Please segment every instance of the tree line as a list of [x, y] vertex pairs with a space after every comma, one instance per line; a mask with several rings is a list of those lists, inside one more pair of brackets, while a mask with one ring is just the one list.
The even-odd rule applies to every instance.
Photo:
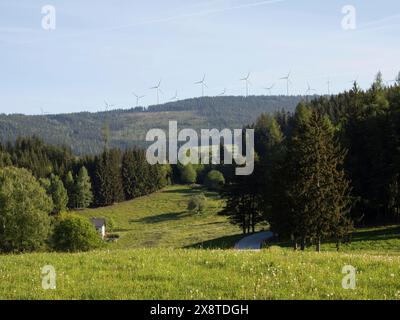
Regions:
[[131, 199], [151, 193], [170, 183], [171, 168], [166, 165], [149, 165], [146, 160], [144, 150], [137, 148], [123, 150], [104, 148], [103, 152], [96, 156], [75, 157], [67, 147], [46, 145], [41, 139], [36, 137], [18, 137], [15, 143], [0, 144], [0, 167], [11, 166], [28, 169], [53, 198], [56, 213], [68, 209], [105, 206], [118, 202]]
[[293, 113], [279, 112], [272, 115], [263, 113], [252, 126], [248, 127], [255, 129], [255, 146], [256, 156], [254, 173], [248, 177], [230, 176], [221, 195], [227, 200], [226, 205], [221, 214], [229, 216], [231, 222], [240, 225], [244, 233], [252, 232], [260, 222], [267, 222], [276, 235], [283, 239], [291, 240], [296, 249], [298, 245], [303, 249], [308, 243], [314, 243], [319, 251], [321, 241], [328, 238], [336, 240], [338, 250], [341, 242], [349, 241], [354, 226], [398, 223], [400, 219], [400, 75], [393, 85], [384, 84], [381, 73], [378, 73], [371, 87], [366, 90], [361, 90], [356, 82], [351, 90], [337, 95], [319, 97], [311, 101], [302, 101]]
[[[94, 244], [98, 244], [94, 239], [93, 228], [88, 221], [83, 221], [81, 217], [64, 213], [70, 209], [105, 206], [118, 202], [131, 199], [151, 193], [163, 187], [171, 182], [171, 168], [166, 165], [149, 165], [145, 157], [145, 151], [137, 148], [124, 150], [104, 148], [103, 152], [96, 156], [75, 157], [68, 148], [47, 145], [37, 137], [21, 137], [16, 139], [15, 143], [0, 144], [0, 251], [32, 251], [45, 247], [50, 238], [57, 244], [55, 248], [77, 248], [75, 227], [79, 229], [87, 228], [81, 232], [89, 235], [86, 240]], [[69, 243], [62, 242], [63, 234], [70, 234]], [[81, 243], [81, 248], [90, 248], [89, 243]], [[56, 233], [52, 233], [52, 225]]]

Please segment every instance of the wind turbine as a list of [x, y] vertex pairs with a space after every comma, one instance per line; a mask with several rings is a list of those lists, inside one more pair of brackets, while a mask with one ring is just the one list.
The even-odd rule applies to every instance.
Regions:
[[159, 104], [159, 93], [162, 93], [162, 91], [160, 87], [161, 83], [162, 80], [160, 80], [157, 85], [150, 88], [148, 89], [152, 90], [156, 90], [157, 98], [157, 104]]
[[200, 85], [201, 85], [202, 89], [202, 97], [204, 97], [204, 87], [208, 88], [207, 83], [206, 85], [205, 78], [206, 76], [205, 73], [201, 81], [196, 82], [193, 84]]
[[49, 114], [49, 113], [45, 111], [42, 107], [40, 107], [41, 113], [42, 115], [46, 115]]
[[269, 95], [271, 95], [271, 91], [274, 87], [276, 83], [274, 83], [269, 87], [265, 87], [264, 89], [269, 91]]
[[175, 91], [175, 95], [169, 100], [171, 101], [175, 101], [173, 100], [177, 101], [178, 99], [178, 93], [179, 92]]
[[385, 81], [386, 85], [389, 86], [391, 82], [392, 83], [396, 83], [398, 81], [395, 79], [391, 80], [389, 80]]
[[308, 82], [307, 84], [307, 89], [305, 93], [306, 97], [306, 101], [308, 102], [308, 97], [310, 92], [314, 91], [315, 92], [316, 90], [311, 88], [310, 84]]
[[216, 96], [221, 96], [225, 95], [226, 92], [226, 88], [224, 88], [222, 92]]
[[280, 80], [286, 80], [287, 90], [287, 96], [289, 96], [289, 83], [293, 83], [290, 80], [291, 71], [288, 72], [290, 73], [286, 74], [288, 75], [279, 79]]
[[309, 83], [307, 83], [307, 89], [305, 94], [307, 95], [311, 92], [314, 91], [315, 93], [316, 90], [312, 88], [311, 87]]
[[104, 99], [105, 106], [105, 110], [106, 112], [110, 110], [109, 109], [115, 106], [113, 103], [112, 105], [110, 104], [105, 100]]
[[140, 105], [139, 104], [139, 100], [145, 97], [145, 95], [138, 95], [134, 92], [132, 92], [133, 94], [136, 98], [136, 106]]
[[327, 85], [328, 96], [329, 94], [330, 96], [330, 86], [331, 82], [329, 77], [326, 83]]
[[250, 76], [250, 72], [248, 72], [247, 76], [243, 78], [240, 79], [240, 81], [245, 81], [246, 85], [246, 97], [247, 97], [249, 92], [248, 87], [249, 89], [249, 84], [251, 84], [251, 82], [249, 80]]
[[359, 76], [356, 76], [356, 77], [354, 80], [348, 81], [353, 84], [357, 84], [357, 83]]

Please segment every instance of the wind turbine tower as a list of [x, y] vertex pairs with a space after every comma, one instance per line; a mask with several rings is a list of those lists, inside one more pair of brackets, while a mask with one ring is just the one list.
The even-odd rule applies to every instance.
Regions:
[[139, 105], [140, 98], [141, 99], [145, 97], [145, 95], [137, 95], [134, 91], [133, 94], [136, 98], [136, 106], [140, 106]]
[[269, 92], [269, 95], [271, 95], [271, 90], [274, 88], [275, 84], [275, 83], [271, 85], [271, 86], [263, 88]]
[[193, 84], [200, 85], [201, 85], [202, 91], [202, 97], [204, 97], [204, 90], [205, 86], [207, 89], [208, 87], [205, 81], [206, 76], [205, 73], [201, 81], [196, 82]]
[[105, 110], [107, 113], [110, 109], [111, 108], [116, 106], [114, 104], [110, 104], [106, 101], [104, 101], [105, 106]]
[[161, 85], [161, 80], [160, 80], [157, 85], [150, 88], [150, 90], [156, 90], [157, 100], [157, 104], [159, 104], [159, 93], [162, 93], [162, 91], [160, 87]]
[[216, 96], [224, 96], [226, 92], [226, 88], [224, 88], [222, 92]]
[[175, 91], [175, 95], [169, 100], [171, 101], [178, 101], [178, 93], [179, 92]]
[[249, 79], [250, 77], [250, 73], [249, 71], [246, 77], [240, 79], [240, 81], [245, 81], [246, 87], [246, 97], [248, 97], [249, 91], [249, 84], [251, 84]]
[[329, 78], [328, 79], [326, 83], [327, 85], [327, 90], [329, 96], [330, 94], [330, 86], [331, 82]]
[[289, 84], [292, 83], [290, 80], [291, 71], [288, 72], [290, 73], [286, 74], [288, 75], [279, 79], [282, 80], [286, 80], [287, 92], [287, 96], [289, 96]]

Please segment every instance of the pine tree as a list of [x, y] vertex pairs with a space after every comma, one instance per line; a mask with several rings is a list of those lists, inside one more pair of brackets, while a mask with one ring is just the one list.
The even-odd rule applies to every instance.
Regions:
[[247, 176], [234, 176], [232, 181], [224, 187], [221, 193], [222, 198], [225, 199], [225, 207], [218, 213], [229, 217], [229, 221], [233, 224], [238, 225], [242, 228], [243, 233], [255, 232], [256, 225], [262, 221], [263, 221], [264, 203], [262, 199], [263, 195], [262, 189], [264, 185], [262, 169], [258, 162], [258, 158], [256, 156], [254, 170], [252, 174]]
[[76, 188], [75, 186], [76, 194], [76, 206], [79, 208], [86, 208], [90, 206], [93, 200], [92, 188], [91, 181], [86, 168], [83, 165], [79, 171], [76, 181]]
[[108, 165], [109, 169], [109, 177], [111, 177], [112, 183], [112, 196], [113, 202], [117, 202], [124, 201], [125, 199], [123, 188], [122, 178], [121, 165], [121, 151], [118, 149], [112, 149], [108, 152], [110, 153]]
[[69, 171], [66, 176], [65, 179], [65, 187], [67, 191], [68, 195], [68, 208], [72, 209], [77, 207], [76, 198], [76, 187], [73, 175], [71, 171]]
[[116, 149], [109, 150], [105, 150], [100, 156], [96, 157], [94, 175], [95, 196], [96, 206], [106, 206], [124, 200], [123, 186], [122, 182], [121, 167], [121, 162], [120, 151]]
[[50, 179], [50, 183], [48, 191], [48, 194], [51, 195], [53, 202], [54, 206], [53, 213], [57, 214], [67, 209], [68, 200], [68, 196], [67, 191], [64, 186], [63, 183], [59, 177], [53, 174], [51, 174]]
[[[285, 225], [290, 230], [285, 230], [286, 235], [291, 234], [294, 239], [301, 239], [303, 249], [307, 240], [316, 242], [319, 252], [321, 240], [330, 237], [336, 237], [339, 242], [351, 229], [351, 221], [348, 216], [351, 204], [349, 180], [348, 182], [342, 169], [345, 155], [345, 151], [334, 140], [334, 130], [329, 120], [316, 111], [312, 111], [307, 121], [299, 121], [290, 144], [284, 168], [286, 178], [284, 189], [286, 189], [283, 199], [277, 201], [283, 201], [285, 205], [275, 205], [275, 210], [279, 207], [286, 210], [283, 214], [284, 218], [290, 220]], [[280, 214], [275, 211], [275, 215]]]

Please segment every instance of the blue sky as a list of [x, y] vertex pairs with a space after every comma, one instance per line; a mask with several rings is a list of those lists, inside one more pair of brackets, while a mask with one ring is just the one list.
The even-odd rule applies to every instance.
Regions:
[[[156, 103], [155, 92], [148, 89], [162, 79], [160, 102], [167, 102], [177, 91], [180, 99], [201, 95], [201, 88], [193, 84], [206, 74], [206, 95], [217, 95], [225, 89], [227, 95], [243, 95], [246, 87], [238, 80], [251, 71], [250, 94], [266, 94], [263, 88], [275, 84], [272, 94], [284, 94], [286, 90], [285, 82], [277, 80], [292, 70], [292, 85], [289, 92], [304, 94], [308, 83], [319, 93], [327, 93], [327, 79], [330, 78], [332, 93], [351, 87], [350, 81], [357, 77], [361, 86], [367, 88], [378, 70], [382, 71], [385, 79], [392, 80], [400, 69], [400, 2], [396, 0], [353, 0], [337, 1], [294, 0], [276, 1], [244, 0], [175, 0], [163, 1], [101, 0], [69, 1], [0, 0], [0, 113], [20, 113], [33, 114], [104, 110], [104, 99], [119, 108], [130, 108], [136, 104], [132, 91], [145, 95], [142, 101], [145, 106]], [[342, 7], [349, 4], [356, 8], [357, 29], [344, 31], [341, 26]], [[43, 31], [41, 7], [50, 4], [56, 8], [56, 30]]]

